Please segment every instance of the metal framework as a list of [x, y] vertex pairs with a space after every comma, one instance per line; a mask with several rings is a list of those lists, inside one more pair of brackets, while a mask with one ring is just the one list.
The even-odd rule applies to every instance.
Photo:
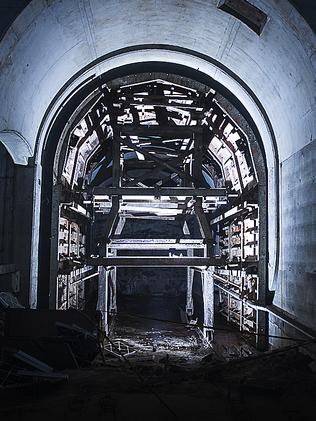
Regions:
[[119, 257], [100, 257], [90, 258], [86, 260], [87, 264], [92, 266], [119, 267], [191, 267], [206, 268], [210, 266], [223, 265], [226, 263], [225, 259], [206, 257], [184, 257], [146, 256], [139, 257], [133, 256], [125, 257], [127, 256]]
[[[117, 267], [187, 267], [187, 293], [186, 312], [190, 318], [194, 313], [193, 292], [194, 270], [198, 269], [204, 299], [204, 324], [212, 327], [214, 319], [214, 290], [218, 292], [228, 321], [237, 322], [241, 329], [257, 332], [266, 324], [258, 312], [249, 313], [242, 305], [247, 285], [253, 283], [253, 295], [247, 298], [262, 303], [264, 291], [260, 290], [257, 273], [258, 261], [258, 229], [257, 176], [249, 143], [245, 134], [216, 100], [216, 93], [211, 89], [195, 89], [157, 78], [130, 85], [115, 86], [111, 91], [103, 87], [100, 94], [87, 113], [72, 131], [62, 177], [63, 183], [79, 195], [89, 223], [78, 223], [78, 237], [85, 235], [81, 254], [78, 250], [72, 257], [68, 251], [59, 254], [63, 269], [65, 259], [71, 269], [76, 265], [73, 261], [77, 258], [78, 264], [99, 270], [98, 306], [103, 318], [103, 328], [107, 330], [109, 313], [115, 314], [117, 310], [116, 297]], [[183, 238], [150, 239], [146, 238], [125, 239], [122, 234], [125, 222], [132, 220], [150, 219], [162, 221], [176, 220], [183, 225]], [[200, 230], [195, 239], [191, 227], [193, 219]], [[66, 219], [71, 205], [60, 214]], [[204, 333], [211, 340], [213, 332], [206, 329]], [[161, 256], [151, 255], [156, 250], [161, 250]], [[252, 198], [250, 203], [244, 196]]]

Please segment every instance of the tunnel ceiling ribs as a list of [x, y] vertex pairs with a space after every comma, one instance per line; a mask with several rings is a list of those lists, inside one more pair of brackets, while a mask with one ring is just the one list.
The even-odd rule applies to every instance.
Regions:
[[[109, 283], [111, 287], [110, 307], [115, 313], [116, 267], [123, 266], [181, 266], [187, 267], [187, 313], [192, 316], [192, 269], [202, 271], [202, 279], [210, 279], [206, 272], [212, 271], [220, 299], [221, 311], [229, 321], [237, 322], [241, 329], [256, 331], [256, 308], [248, 304], [258, 302], [258, 226], [257, 177], [247, 136], [225, 110], [217, 100], [215, 91], [202, 85], [203, 89], [185, 86], [163, 79], [146, 79], [140, 75], [141, 82], [125, 84], [123, 80], [102, 87], [84, 114], [70, 131], [61, 180], [63, 186], [59, 223], [59, 260], [56, 302], [57, 308], [68, 308], [84, 302], [84, 281], [98, 275], [95, 267], [108, 267], [99, 275], [99, 295], [104, 293]], [[161, 231], [165, 221], [178, 221], [183, 230], [183, 238], [170, 239], [124, 238], [122, 234], [126, 221], [130, 222], [137, 220], [161, 220]], [[99, 301], [99, 308], [106, 320], [108, 311], [104, 300]], [[203, 321], [207, 325], [212, 325], [213, 319]]]

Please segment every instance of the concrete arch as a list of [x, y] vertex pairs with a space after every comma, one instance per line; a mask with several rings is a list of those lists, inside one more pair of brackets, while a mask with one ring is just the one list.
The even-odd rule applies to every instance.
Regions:
[[[270, 218], [270, 283], [276, 266], [277, 213], [279, 209], [277, 188], [281, 186], [281, 209], [291, 205], [284, 193], [290, 182], [290, 171], [278, 178], [279, 164], [291, 162], [303, 148], [311, 147], [316, 136], [315, 99], [316, 40], [314, 35], [306, 23], [287, 1], [267, 0], [253, 0], [252, 3], [268, 15], [268, 22], [260, 37], [237, 19], [217, 8], [217, 0], [207, 2], [199, 0], [164, 1], [68, 0], [57, 1], [33, 0], [14, 22], [1, 42], [0, 100], [2, 105], [0, 113], [0, 131], [20, 133], [30, 147], [25, 148], [25, 142], [15, 143], [13, 147], [9, 147], [9, 138], [0, 137], [7, 147], [16, 163], [23, 164], [36, 153], [35, 159], [36, 169], [34, 196], [32, 259], [32, 286], [36, 285], [36, 271], [38, 212], [41, 172], [40, 159], [46, 133], [58, 110], [68, 96], [74, 95], [76, 88], [99, 76], [110, 69], [135, 62], [161, 61], [185, 65], [209, 75], [237, 96], [251, 115], [258, 128], [264, 144], [268, 163]], [[280, 278], [277, 296], [284, 309], [293, 313], [296, 305], [287, 303], [282, 293], [296, 279], [282, 264], [286, 261], [288, 250], [287, 241], [290, 222], [285, 216], [280, 223], [281, 270], [274, 279]], [[315, 313], [310, 302], [310, 310], [300, 309], [302, 322], [312, 327]], [[306, 272], [313, 274], [313, 258], [309, 254]], [[273, 135], [277, 141], [274, 149]]]
[[[277, 269], [279, 248], [278, 241], [278, 171], [279, 161], [274, 132], [264, 109], [256, 96], [242, 80], [219, 63], [204, 56], [196, 54], [192, 51], [184, 50], [169, 46], [146, 45], [133, 47], [122, 51], [118, 51], [101, 58], [80, 72], [68, 83], [64, 86], [51, 104], [41, 124], [37, 139], [35, 160], [37, 164], [37, 174], [33, 188], [36, 192], [37, 203], [34, 209], [34, 227], [39, 227], [39, 212], [41, 169], [41, 158], [50, 127], [57, 118], [59, 113], [70, 99], [85, 85], [102, 75], [124, 66], [139, 63], [162, 62], [184, 66], [207, 76], [222, 85], [243, 104], [260, 134], [267, 162], [269, 201], [268, 211], [269, 219], [269, 231], [268, 235], [269, 243], [269, 271], [270, 287], [277, 274]], [[37, 286], [37, 263], [32, 270], [31, 302], [35, 302]], [[38, 231], [36, 228], [33, 232], [33, 255], [32, 262], [37, 262], [38, 248]]]
[[[34, 152], [36, 135], [43, 115], [58, 90], [79, 71], [106, 54], [134, 45], [153, 44], [171, 45], [192, 50], [218, 61], [231, 70], [255, 92], [269, 116], [277, 138], [285, 139], [278, 144], [281, 161], [290, 156], [315, 136], [315, 122], [313, 118], [315, 82], [314, 78], [316, 45], [314, 34], [290, 4], [273, 0], [259, 0], [252, 2], [266, 13], [270, 19], [260, 37], [235, 18], [216, 8], [217, 0], [209, 2], [183, 0], [179, 2], [169, 1], [123, 1], [75, 0], [51, 1], [33, 0], [15, 21], [2, 41], [1, 56], [2, 69], [0, 82], [2, 87], [1, 94], [2, 111], [0, 117], [0, 129], [15, 130], [22, 134]], [[293, 104], [296, 103], [296, 113], [293, 117]], [[97, 69], [97, 75], [102, 72], [101, 68]], [[297, 139], [290, 143], [289, 138]], [[282, 111], [282, 118], [277, 117]], [[11, 84], [6, 83], [9, 77]]]
[[0, 140], [4, 145], [14, 161], [15, 164], [23, 165], [27, 165], [28, 161], [28, 158], [32, 156], [32, 148], [28, 142], [20, 133], [13, 130], [2, 130], [0, 133]]

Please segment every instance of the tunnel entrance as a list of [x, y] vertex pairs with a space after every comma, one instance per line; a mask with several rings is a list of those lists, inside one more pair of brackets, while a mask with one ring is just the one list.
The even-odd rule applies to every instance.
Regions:
[[107, 335], [111, 329], [118, 335], [125, 331], [124, 324], [142, 326], [172, 323], [189, 327], [190, 336], [194, 327], [197, 340], [212, 342], [216, 336], [216, 324], [222, 328], [224, 323], [249, 334], [250, 342], [263, 350], [267, 345], [266, 313], [260, 310], [266, 299], [266, 216], [264, 162], [258, 138], [239, 110], [214, 86], [183, 75], [156, 71], [130, 74], [101, 83], [81, 102], [69, 119], [59, 138], [54, 158], [51, 207], [49, 261], [49, 307], [61, 310], [74, 308], [92, 313], [97, 309], [101, 317], [102, 328]]

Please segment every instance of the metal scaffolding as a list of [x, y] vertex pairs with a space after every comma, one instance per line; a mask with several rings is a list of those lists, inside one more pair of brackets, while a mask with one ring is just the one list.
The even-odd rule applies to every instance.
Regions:
[[[214, 293], [220, 293], [221, 312], [241, 329], [256, 332], [265, 328], [265, 322], [254, 308], [250, 311], [243, 300], [245, 293], [250, 301], [263, 303], [265, 291], [258, 279], [259, 229], [257, 178], [250, 146], [245, 134], [217, 101], [215, 91], [185, 87], [158, 79], [124, 86], [110, 92], [104, 87], [102, 93], [73, 131], [63, 174], [65, 182], [83, 198], [81, 203], [89, 223], [85, 241], [79, 242], [73, 254], [84, 267], [99, 268], [98, 308], [103, 316], [103, 329], [107, 329], [108, 315], [117, 313], [116, 293], [117, 267], [187, 267], [186, 313], [190, 318], [194, 313], [193, 290], [194, 279], [200, 279], [203, 294], [204, 326], [214, 326]], [[123, 227], [127, 220], [160, 220], [162, 229], [165, 221], [179, 221], [183, 227], [183, 238], [123, 238]], [[68, 232], [60, 240], [60, 277], [69, 270], [69, 259]], [[74, 202], [67, 211], [84, 213]], [[212, 329], [204, 328], [204, 335], [212, 340]], [[61, 216], [70, 227], [73, 223], [68, 221], [66, 208]], [[193, 221], [198, 230], [193, 233], [189, 227]], [[80, 240], [82, 224], [78, 223], [77, 232]], [[202, 276], [193, 276], [196, 269]]]

